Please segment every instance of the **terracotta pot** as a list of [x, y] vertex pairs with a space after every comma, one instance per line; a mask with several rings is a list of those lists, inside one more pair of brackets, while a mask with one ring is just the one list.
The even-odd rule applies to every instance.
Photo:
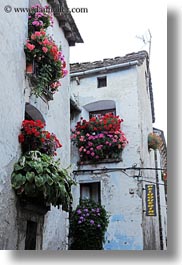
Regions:
[[33, 74], [34, 72], [34, 64], [32, 63], [27, 63], [26, 68], [26, 73], [29, 74]]

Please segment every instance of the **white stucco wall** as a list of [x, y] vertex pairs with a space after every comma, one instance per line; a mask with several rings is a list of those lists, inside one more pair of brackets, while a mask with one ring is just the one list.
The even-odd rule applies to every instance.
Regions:
[[[84, 107], [87, 104], [101, 100], [114, 100], [116, 105], [116, 114], [120, 116], [124, 121], [121, 127], [127, 138], [129, 143], [122, 152], [122, 162], [111, 164], [83, 165], [78, 169], [91, 169], [109, 167], [123, 168], [132, 166], [136, 163], [138, 167], [155, 167], [154, 158], [148, 151], [148, 145], [147, 141], [149, 132], [152, 132], [152, 119], [149, 99], [147, 94], [145, 76], [146, 67], [145, 63], [141, 66], [136, 66], [120, 71], [85, 77], [80, 79], [80, 85], [76, 85], [76, 81], [72, 80], [71, 85], [71, 93], [76, 96], [80, 106]], [[101, 203], [106, 206], [106, 210], [111, 214], [109, 226], [106, 235], [106, 242], [103, 249], [110, 250], [140, 250], [145, 249], [145, 243], [152, 241], [152, 245], [153, 249], [160, 249], [158, 219], [157, 217], [150, 217], [150, 222], [145, 225], [144, 211], [145, 209], [145, 193], [142, 189], [144, 185], [142, 178], [140, 178], [141, 182], [131, 176], [138, 175], [139, 171], [127, 172], [128, 176], [117, 170], [114, 172], [104, 173], [96, 177], [101, 183]], [[76, 177], [78, 182], [86, 182], [94, 179], [94, 175], [90, 174], [87, 175], [79, 173]], [[97, 88], [97, 77], [107, 75], [107, 87]], [[141, 171], [142, 176], [151, 180], [155, 180], [155, 173], [153, 172]], [[75, 208], [80, 196], [79, 187], [73, 190], [74, 198], [74, 206]], [[78, 160], [78, 153], [75, 147], [72, 147], [72, 161], [75, 165]], [[151, 232], [145, 242], [146, 235], [143, 231], [143, 225], [152, 230], [155, 238], [152, 239]], [[85, 116], [85, 110], [78, 116], [83, 116], [83, 118], [88, 119], [88, 112]], [[75, 118], [71, 126], [74, 128], [76, 121]]]
[[[0, 130], [0, 189], [0, 249], [24, 249], [25, 240], [26, 224], [20, 234], [18, 229], [21, 229], [18, 218], [20, 209], [16, 205], [17, 199], [11, 187], [11, 175], [14, 163], [18, 160], [21, 154], [21, 149], [18, 140], [18, 136], [25, 113], [25, 102], [29, 102], [41, 111], [46, 121], [46, 129], [56, 134], [63, 146], [58, 152], [57, 158], [60, 158], [62, 167], [65, 168], [70, 165], [70, 127], [69, 122], [70, 118], [69, 87], [69, 75], [61, 80], [62, 85], [58, 93], [54, 94], [54, 100], [46, 103], [40, 98], [30, 97], [30, 89], [28, 81], [25, 77], [25, 67], [26, 61], [24, 51], [24, 44], [27, 37], [28, 13], [17, 13], [13, 12], [9, 13], [4, 13], [4, 6], [9, 4], [13, 7], [29, 7], [29, 1], [21, 0], [17, 2], [16, 0], [8, 1], [2, 0], [0, 4], [1, 15], [0, 26], [0, 44], [1, 48], [0, 61], [1, 66], [0, 73], [0, 80], [1, 84], [0, 89], [1, 93], [0, 106], [0, 119], [1, 123]], [[68, 214], [60, 209], [53, 207], [46, 215], [44, 220], [43, 235], [40, 240], [40, 247], [45, 250], [50, 249], [50, 250], [67, 249], [68, 221]], [[53, 28], [50, 32], [58, 45], [62, 44], [62, 49], [66, 59], [67, 67], [69, 67], [69, 46], [63, 32], [60, 28], [56, 19], [55, 19]], [[41, 1], [43, 7], [48, 1]]]
[[[63, 146], [60, 150], [57, 150], [58, 155], [57, 155], [56, 159], [60, 158], [62, 168], [67, 168], [70, 164], [70, 127], [69, 123], [70, 117], [69, 82], [69, 75], [68, 75], [60, 80], [62, 85], [59, 89], [59, 91], [54, 94], [54, 100], [46, 103], [40, 98], [35, 98], [33, 95], [30, 99], [30, 103], [39, 109], [43, 115], [46, 121], [46, 130], [55, 133], [58, 138]], [[52, 207], [50, 211], [46, 215], [44, 221], [43, 239], [42, 248], [44, 250], [54, 250], [63, 249], [63, 250], [68, 248], [68, 238], [67, 240], [68, 232], [68, 213], [56, 208], [57, 207]], [[59, 26], [58, 22], [56, 18], [54, 18], [54, 23], [53, 28], [48, 28], [49, 32], [53, 37], [57, 45], [61, 45], [63, 53], [65, 57], [67, 65], [67, 69], [69, 70], [69, 46], [63, 31]], [[41, 5], [45, 6], [47, 1], [41, 1]]]
[[[13, 12], [7, 14], [4, 10], [5, 5], [17, 6], [17, 1], [15, 0], [10, 1], [2, 0], [0, 3], [1, 16], [0, 25], [0, 45], [1, 49], [0, 60], [0, 90], [1, 94], [0, 105], [0, 162], [1, 160], [0, 167], [0, 249], [15, 249], [17, 244], [16, 209], [16, 199], [10, 185], [11, 174], [13, 167], [13, 165], [19, 157], [20, 153], [20, 148], [17, 137], [19, 133], [20, 126], [24, 116], [24, 108], [25, 106], [23, 97], [25, 86], [24, 74], [25, 66], [25, 57], [23, 48], [27, 32], [27, 14], [17, 14]], [[28, 7], [28, 0], [20, 0], [18, 5]]]

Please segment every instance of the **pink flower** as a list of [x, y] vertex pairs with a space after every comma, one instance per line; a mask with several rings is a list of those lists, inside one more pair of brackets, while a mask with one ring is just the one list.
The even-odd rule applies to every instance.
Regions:
[[89, 141], [88, 144], [88, 146], [93, 146], [93, 143]]
[[96, 155], [95, 154], [93, 151], [91, 154], [92, 157]]
[[82, 142], [84, 141], [84, 136], [81, 136], [79, 140]]
[[96, 147], [97, 150], [101, 150], [103, 146], [104, 145], [100, 145]]
[[36, 35], [34, 36], [40, 37], [41, 36], [41, 32], [37, 31], [36, 30], [34, 34]]
[[47, 53], [48, 49], [49, 48], [43, 47], [42, 49], [44, 53]]
[[79, 150], [81, 153], [84, 147], [82, 145], [79, 149]]
[[68, 70], [64, 69], [62, 71], [63, 78], [64, 77], [68, 74]]
[[32, 25], [36, 26], [40, 26], [40, 25], [39, 21], [36, 21], [36, 20], [32, 22]]
[[28, 43], [27, 42], [26, 46], [31, 52], [35, 47], [35, 45]]

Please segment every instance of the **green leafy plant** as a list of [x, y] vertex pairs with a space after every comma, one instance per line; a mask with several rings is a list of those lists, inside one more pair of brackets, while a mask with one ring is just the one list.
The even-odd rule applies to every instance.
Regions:
[[159, 147], [161, 143], [161, 139], [159, 135], [158, 137], [158, 135], [154, 133], [150, 133], [148, 136], [148, 149], [150, 149], [157, 150]]
[[55, 161], [49, 156], [38, 151], [30, 151], [20, 158], [18, 162], [14, 166], [14, 170], [12, 173], [11, 180], [12, 186], [18, 196], [22, 198], [32, 199], [36, 199], [38, 203], [41, 201], [50, 203], [55, 206], [62, 205], [64, 210], [68, 211], [70, 205], [72, 201], [71, 186], [75, 183], [71, 177], [66, 169], [61, 169], [59, 160]]
[[101, 250], [103, 247], [105, 233], [109, 222], [109, 216], [104, 207], [102, 206], [98, 203], [88, 200], [82, 200], [75, 210], [72, 212], [70, 222], [70, 237], [71, 235], [73, 241], [71, 247], [71, 249], [76, 250]]

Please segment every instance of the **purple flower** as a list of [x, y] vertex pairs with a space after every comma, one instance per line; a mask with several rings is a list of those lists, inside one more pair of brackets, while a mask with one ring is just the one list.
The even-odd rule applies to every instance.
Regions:
[[82, 213], [80, 209], [78, 209], [77, 212], [77, 214], [81, 214]]
[[83, 220], [85, 218], [82, 216], [80, 216], [80, 220]]
[[79, 224], [81, 224], [83, 222], [79, 220], [78, 223]]
[[94, 224], [94, 220], [90, 220], [90, 224], [93, 225]]
[[88, 212], [88, 211], [87, 207], [85, 210], [84, 208], [84, 212]]
[[102, 226], [99, 224], [96, 226], [99, 228]]

